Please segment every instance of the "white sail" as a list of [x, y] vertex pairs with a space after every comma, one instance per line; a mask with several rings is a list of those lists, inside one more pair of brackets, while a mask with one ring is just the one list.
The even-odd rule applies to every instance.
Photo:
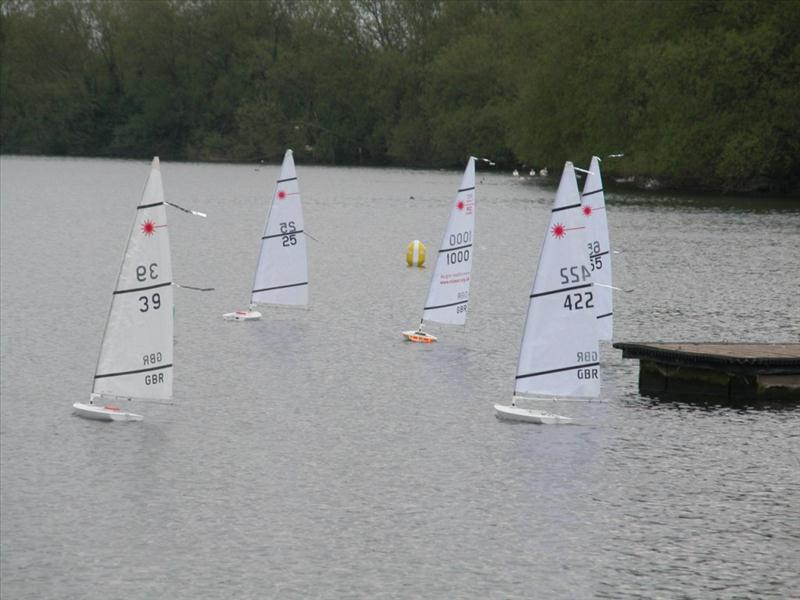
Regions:
[[517, 394], [547, 395], [567, 397], [593, 397], [599, 395], [600, 387], [595, 291], [588, 263], [586, 218], [583, 213], [573, 163], [567, 162], [558, 188], [532, 288], [520, 351], [515, 388]]
[[94, 379], [93, 393], [123, 398], [172, 399], [173, 323], [173, 295], [170, 246], [159, 161], [157, 157], [153, 159], [151, 169], [128, 241], [113, 296]]
[[263, 303], [306, 306], [308, 302], [308, 286], [306, 244], [300, 194], [292, 151], [287, 149], [275, 188], [262, 239], [261, 249], [255, 275], [251, 303]]
[[442, 240], [423, 313], [423, 320], [449, 324], [464, 324], [466, 320], [473, 254], [475, 213], [475, 158], [470, 157], [450, 213], [449, 221]]
[[600, 169], [599, 158], [594, 156], [586, 179], [582, 196], [583, 211], [589, 226], [589, 232], [587, 246], [589, 257], [589, 267], [592, 272], [592, 280], [599, 285], [595, 286], [594, 294], [598, 324], [599, 340], [611, 340], [613, 332], [613, 318], [612, 271], [609, 234], [602, 179]]

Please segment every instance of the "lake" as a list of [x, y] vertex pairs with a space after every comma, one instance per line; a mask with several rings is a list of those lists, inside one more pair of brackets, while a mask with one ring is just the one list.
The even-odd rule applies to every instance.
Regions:
[[[263, 321], [226, 323], [221, 314], [247, 306], [265, 213], [280, 166], [161, 162], [167, 201], [209, 213], [205, 221], [168, 208], [175, 283], [216, 288], [211, 294], [175, 289], [175, 405], [140, 404], [144, 422], [107, 424], [74, 418], [71, 405], [88, 397], [119, 263], [149, 169], [148, 161], [4, 157], [0, 161], [1, 350], [0, 417], [0, 591], [4, 599], [282, 598], [787, 598], [800, 594], [800, 409], [746, 410], [656, 402], [638, 395], [638, 365], [604, 342], [601, 351], [604, 402], [570, 403], [558, 411], [578, 419], [577, 426], [539, 426], [498, 421], [491, 405], [510, 400], [527, 300], [558, 179], [519, 179], [478, 164], [475, 245], [469, 318], [465, 327], [429, 326], [440, 341], [432, 346], [404, 343], [399, 332], [418, 324], [432, 270], [406, 267], [407, 242], [420, 238], [435, 255], [461, 172], [297, 166], [309, 243], [309, 310], [262, 307]], [[800, 202], [633, 193], [606, 187], [615, 285], [634, 291], [615, 294], [615, 341], [708, 341], [797, 342], [800, 337]]]

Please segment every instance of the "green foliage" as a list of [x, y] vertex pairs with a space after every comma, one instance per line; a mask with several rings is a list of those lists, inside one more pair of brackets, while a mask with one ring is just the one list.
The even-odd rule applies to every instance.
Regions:
[[5, 0], [1, 6], [0, 132], [3, 152], [132, 156], [160, 155], [166, 158], [241, 161], [276, 159], [290, 146], [301, 161], [346, 164], [391, 164], [456, 167], [470, 155], [489, 156], [507, 169], [520, 164], [557, 169], [566, 159], [585, 164], [591, 155], [624, 151], [625, 159], [604, 163], [607, 174], [653, 176], [667, 185], [734, 191], [760, 189], [795, 191], [800, 180], [800, 0], [691, 0], [669, 1], [607, 0], [236, 0]]
[[97, 74], [92, 52], [89, 47], [90, 31], [82, 13], [81, 4], [64, 2], [44, 8], [40, 3], [22, 7], [36, 12], [36, 19], [14, 11], [12, 5], [2, 12], [3, 56], [0, 74], [0, 96], [2, 100], [2, 119], [0, 126], [4, 150], [26, 153], [43, 153], [60, 154], [70, 152], [82, 153], [90, 149], [93, 135], [92, 118], [96, 107], [92, 91]]

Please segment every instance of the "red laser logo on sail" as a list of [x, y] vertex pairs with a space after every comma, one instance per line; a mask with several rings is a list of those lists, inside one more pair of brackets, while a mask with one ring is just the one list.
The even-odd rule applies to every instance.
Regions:
[[551, 228], [551, 232], [555, 238], [560, 239], [564, 237], [566, 233], [566, 229], [563, 224], [557, 223]]
[[458, 210], [464, 210], [465, 205], [463, 201], [459, 201], [456, 206]]
[[152, 236], [155, 231], [156, 226], [154, 222], [148, 219], [141, 226], [141, 230], [144, 235], [148, 236]]
[[285, 199], [287, 194], [286, 193], [284, 190], [280, 190], [279, 192], [278, 190], [277, 196], [279, 200], [283, 200]]
[[582, 211], [583, 209], [583, 214], [587, 217], [591, 216], [593, 209], [588, 205], [584, 205]]

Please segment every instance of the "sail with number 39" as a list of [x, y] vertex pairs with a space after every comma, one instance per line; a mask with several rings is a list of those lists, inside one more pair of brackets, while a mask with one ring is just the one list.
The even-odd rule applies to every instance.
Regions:
[[171, 400], [173, 390], [173, 290], [169, 235], [159, 161], [157, 157], [152, 160], [151, 169], [129, 237], [113, 294], [95, 374], [93, 388], [89, 404], [78, 403], [74, 405], [77, 414], [89, 418], [104, 420], [140, 420], [141, 416], [126, 412], [113, 405], [104, 403], [140, 399]]

